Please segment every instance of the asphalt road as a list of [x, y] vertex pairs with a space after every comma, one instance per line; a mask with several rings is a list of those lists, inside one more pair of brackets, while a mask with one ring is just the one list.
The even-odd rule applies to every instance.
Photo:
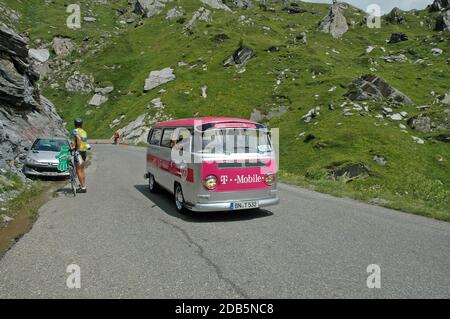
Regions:
[[[58, 196], [41, 208], [39, 218], [31, 231], [0, 259], [0, 297], [101, 298], [313, 298], [415, 298], [450, 297], [450, 224], [365, 204], [346, 199], [341, 199], [285, 185], [280, 185], [281, 204], [268, 209], [249, 212], [200, 213], [184, 216], [176, 213], [169, 194], [149, 195], [143, 175], [145, 166], [145, 149], [125, 146], [94, 145], [93, 162], [88, 171], [88, 193], [73, 198], [65, 195], [65, 189], [61, 190]], [[367, 266], [371, 264], [378, 264], [381, 270], [381, 288], [367, 289]], [[78, 264], [81, 270], [81, 289], [69, 289], [66, 285], [69, 264]]]

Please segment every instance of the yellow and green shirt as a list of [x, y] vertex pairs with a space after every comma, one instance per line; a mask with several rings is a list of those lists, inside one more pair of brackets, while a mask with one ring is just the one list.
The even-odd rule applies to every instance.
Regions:
[[74, 137], [78, 135], [81, 139], [80, 151], [87, 151], [87, 135], [86, 131], [85, 131], [81, 128], [77, 128], [72, 131], [72, 134]]

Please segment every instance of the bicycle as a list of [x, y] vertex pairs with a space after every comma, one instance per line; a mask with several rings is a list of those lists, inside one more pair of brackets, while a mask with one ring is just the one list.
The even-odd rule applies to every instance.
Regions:
[[68, 171], [71, 185], [72, 192], [74, 197], [76, 196], [77, 180], [77, 176], [75, 170], [74, 158], [73, 151], [69, 146], [63, 146], [60, 152], [56, 157], [59, 161], [58, 165], [58, 169], [60, 172], [64, 172]]

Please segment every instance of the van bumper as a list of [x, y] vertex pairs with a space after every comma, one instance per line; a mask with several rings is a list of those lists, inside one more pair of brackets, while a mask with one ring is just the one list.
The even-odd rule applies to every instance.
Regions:
[[[186, 208], [192, 211], [197, 212], [201, 212], [224, 211], [233, 211], [229, 208], [232, 201], [226, 202], [203, 203], [199, 203], [192, 205], [186, 204]], [[278, 196], [271, 198], [256, 200], [248, 200], [251, 201], [258, 201], [258, 208], [270, 206], [279, 204], [280, 200]]]

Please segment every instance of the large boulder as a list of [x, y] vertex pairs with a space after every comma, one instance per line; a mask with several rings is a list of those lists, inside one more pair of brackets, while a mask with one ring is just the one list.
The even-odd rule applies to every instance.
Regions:
[[203, 3], [214, 9], [218, 9], [227, 11], [231, 12], [232, 10], [226, 5], [221, 1], [223, 0], [199, 0]]
[[173, 69], [169, 67], [168, 67], [161, 70], [159, 70], [151, 71], [148, 78], [145, 81], [144, 92], [147, 92], [165, 83], [175, 80], [176, 76], [173, 73]]
[[450, 109], [446, 109], [443, 111], [436, 111], [425, 113], [420, 114], [409, 119], [407, 123], [412, 129], [422, 133], [426, 133], [440, 131], [444, 131], [450, 129]]
[[29, 52], [29, 56], [37, 61], [41, 63], [43, 63], [47, 62], [50, 56], [48, 49], [30, 49]]
[[402, 10], [397, 7], [396, 7], [392, 9], [390, 13], [386, 15], [385, 19], [389, 22], [395, 24], [402, 24], [406, 22], [406, 20], [403, 14]]
[[252, 7], [252, 0], [232, 0], [233, 4], [242, 9], [248, 9]]
[[108, 101], [108, 97], [105, 96], [99, 93], [96, 93], [91, 99], [89, 102], [89, 105], [94, 106], [99, 106], [104, 103]]
[[435, 31], [450, 31], [450, 10], [448, 10], [443, 13], [443, 14], [436, 17], [436, 20]]
[[71, 54], [71, 52], [75, 49], [75, 45], [72, 42], [70, 38], [64, 37], [55, 37], [52, 42], [52, 46], [53, 50], [57, 56], [59, 56], [63, 57]]
[[392, 33], [389, 42], [391, 44], [393, 44], [405, 41], [408, 41], [408, 36], [406, 34], [402, 33]]
[[147, 113], [144, 113], [124, 127], [118, 130], [119, 136], [123, 136], [121, 135], [125, 133], [125, 137], [128, 142], [137, 143], [146, 141], [148, 133], [150, 129], [146, 124]]
[[234, 65], [240, 65], [245, 63], [250, 59], [252, 58], [254, 54], [253, 50], [247, 47], [242, 46], [236, 50], [229, 58], [224, 61], [223, 65], [226, 67]]
[[185, 30], [189, 32], [192, 32], [193, 29], [197, 20], [208, 22], [212, 21], [211, 20], [210, 15], [210, 11], [207, 9], [203, 7], [200, 7], [193, 15], [191, 19], [188, 21], [184, 27]]
[[68, 79], [66, 82], [65, 86], [66, 90], [70, 92], [89, 93], [94, 89], [94, 78], [90, 75], [83, 74], [78, 71], [75, 71]]
[[164, 8], [166, 4], [169, 0], [137, 0], [135, 4], [134, 11], [134, 13], [141, 16], [149, 18], [159, 14]]
[[427, 7], [430, 12], [437, 12], [447, 8], [450, 9], [450, 0], [434, 0], [432, 4]]
[[325, 16], [320, 25], [320, 31], [331, 34], [335, 38], [341, 38], [348, 30], [347, 21], [343, 13], [345, 6], [345, 4], [339, 3], [335, 0], [333, 0], [333, 3], [330, 9], [328, 14]]
[[177, 19], [183, 16], [184, 14], [183, 10], [180, 8], [181, 9], [175, 8], [173, 8], [169, 10], [166, 15], [166, 19], [169, 20]]
[[388, 83], [382, 78], [375, 75], [363, 75], [353, 81], [350, 87], [349, 91], [346, 96], [353, 101], [363, 101], [367, 100], [376, 101], [382, 101], [386, 99], [397, 103], [404, 104], [410, 104], [412, 103], [411, 99]]

